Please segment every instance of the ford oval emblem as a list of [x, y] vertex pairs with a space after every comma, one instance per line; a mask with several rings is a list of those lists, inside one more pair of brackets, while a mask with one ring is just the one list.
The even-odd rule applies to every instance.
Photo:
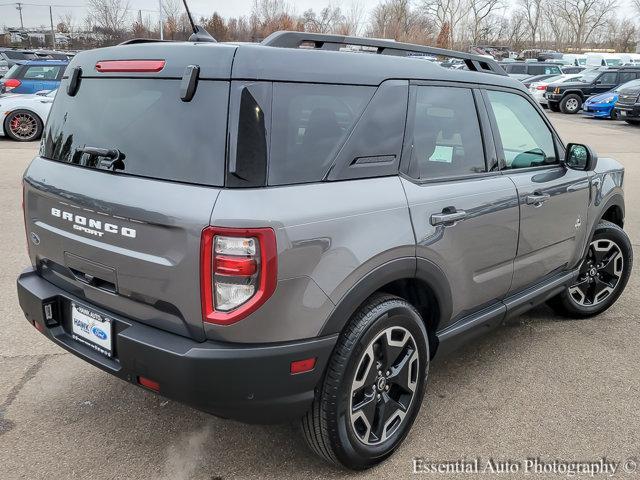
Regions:
[[99, 328], [94, 326], [91, 330], [94, 335], [101, 340], [105, 340], [107, 339], [107, 335], [104, 331]]
[[31, 232], [30, 236], [31, 240], [34, 245], [39, 245], [40, 243], [40, 239], [38, 235], [36, 233], [32, 232]]

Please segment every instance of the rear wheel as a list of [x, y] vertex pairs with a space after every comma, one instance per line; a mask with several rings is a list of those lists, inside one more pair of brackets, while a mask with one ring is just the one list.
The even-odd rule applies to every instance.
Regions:
[[14, 140], [27, 142], [39, 139], [42, 134], [43, 128], [43, 123], [39, 117], [33, 112], [26, 110], [17, 110], [12, 112], [5, 118], [4, 125], [5, 134]]
[[580, 268], [577, 280], [561, 294], [550, 301], [550, 306], [559, 313], [571, 317], [589, 317], [597, 315], [608, 309], [618, 298], [624, 290], [629, 278], [633, 261], [633, 253], [630, 241], [626, 234], [619, 226], [603, 220], [598, 226]]
[[582, 105], [582, 100], [579, 95], [575, 94], [569, 94], [562, 99], [560, 103], [560, 109], [562, 113], [569, 114], [575, 114], [581, 109]]
[[374, 466], [389, 457], [406, 437], [421, 406], [429, 360], [429, 350], [426, 331], [421, 316], [408, 302], [395, 296], [378, 294], [369, 299], [352, 318], [339, 340], [328, 367], [325, 379], [310, 410], [302, 420], [302, 431], [311, 449], [326, 460], [351, 469], [360, 470]]

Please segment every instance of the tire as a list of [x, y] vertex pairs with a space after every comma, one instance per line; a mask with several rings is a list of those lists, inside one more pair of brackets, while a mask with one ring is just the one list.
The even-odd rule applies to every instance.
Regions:
[[558, 103], [554, 102], [549, 102], [548, 105], [549, 109], [553, 112], [560, 112], [560, 108]]
[[40, 138], [42, 134], [44, 126], [42, 121], [37, 114], [28, 110], [16, 110], [7, 115], [4, 122], [4, 128], [5, 134], [13, 140], [23, 142], [34, 141]]
[[615, 109], [612, 109], [610, 113], [609, 119], [610, 118], [612, 120], [616, 120], [618, 119], [618, 115]]
[[[633, 250], [629, 238], [622, 228], [608, 221], [601, 221], [597, 227], [588, 250], [587, 255], [581, 264], [579, 276], [575, 284], [569, 287], [559, 295], [548, 302], [551, 307], [559, 314], [572, 318], [587, 318], [601, 314], [614, 304], [624, 290], [629, 279], [633, 264]], [[595, 292], [593, 300], [589, 301], [591, 292]], [[600, 287], [605, 288], [597, 293]]]
[[[354, 470], [363, 470], [379, 464], [391, 455], [406, 437], [419, 411], [423, 398], [430, 357], [426, 330], [421, 316], [413, 306], [401, 298], [385, 294], [375, 294], [355, 313], [340, 337], [328, 365], [324, 380], [318, 389], [312, 407], [301, 420], [302, 431], [309, 446], [319, 456], [332, 463]], [[398, 353], [395, 363], [386, 372], [387, 360]], [[388, 345], [389, 340], [404, 347]], [[357, 408], [359, 404], [370, 407]], [[386, 351], [394, 352], [385, 356]], [[398, 409], [401, 404], [405, 409]]]
[[582, 100], [580, 96], [576, 94], [569, 94], [562, 99], [560, 103], [560, 112], [567, 114], [576, 114], [581, 109], [582, 105]]
[[625, 120], [627, 124], [633, 125], [635, 126], [640, 125], [640, 120]]

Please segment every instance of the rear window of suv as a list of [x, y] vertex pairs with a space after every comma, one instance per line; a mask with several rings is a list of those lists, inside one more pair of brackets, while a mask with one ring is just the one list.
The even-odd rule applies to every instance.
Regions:
[[225, 154], [229, 82], [201, 81], [192, 102], [182, 102], [180, 96], [180, 80], [166, 79], [105, 79], [83, 78], [77, 93], [73, 98], [61, 89], [51, 110], [40, 154], [45, 158], [86, 167], [94, 167], [98, 160], [80, 151], [86, 147], [120, 150], [124, 156], [124, 169], [118, 173], [182, 182], [218, 186], [224, 184]]

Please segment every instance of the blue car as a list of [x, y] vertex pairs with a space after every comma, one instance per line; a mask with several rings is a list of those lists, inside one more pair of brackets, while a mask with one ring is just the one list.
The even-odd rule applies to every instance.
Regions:
[[57, 89], [63, 76], [65, 69], [69, 62], [62, 60], [31, 60], [16, 62], [10, 69], [0, 80], [4, 87], [7, 93], [32, 94], [44, 90], [53, 90]]
[[596, 118], [609, 118], [614, 119], [616, 118], [616, 114], [614, 110], [614, 106], [618, 99], [618, 94], [617, 89], [590, 97], [584, 103], [582, 112], [584, 115]]

